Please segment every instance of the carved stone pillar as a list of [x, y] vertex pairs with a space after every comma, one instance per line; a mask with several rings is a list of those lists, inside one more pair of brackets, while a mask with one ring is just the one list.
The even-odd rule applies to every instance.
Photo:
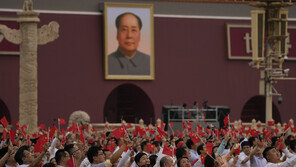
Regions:
[[26, 124], [30, 130], [29, 131], [33, 132], [37, 132], [37, 124], [38, 94], [37, 90], [38, 86], [37, 72], [37, 39], [38, 35], [37, 30], [37, 25], [39, 21], [40, 21], [38, 17], [39, 13], [31, 11], [27, 11], [29, 12], [24, 12], [18, 13], [18, 20], [20, 27], [21, 34], [23, 34], [22, 42], [20, 44], [20, 65], [19, 88], [20, 88], [19, 95], [19, 120], [21, 125]]

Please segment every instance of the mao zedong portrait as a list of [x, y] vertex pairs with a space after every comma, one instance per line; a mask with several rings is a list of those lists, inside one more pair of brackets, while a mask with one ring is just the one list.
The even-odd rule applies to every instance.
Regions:
[[138, 47], [141, 37], [142, 20], [138, 16], [133, 13], [124, 13], [116, 17], [115, 23], [117, 30], [117, 35], [118, 47], [116, 51], [108, 55], [108, 71], [109, 75], [150, 75], [150, 56], [143, 53], [138, 50]]

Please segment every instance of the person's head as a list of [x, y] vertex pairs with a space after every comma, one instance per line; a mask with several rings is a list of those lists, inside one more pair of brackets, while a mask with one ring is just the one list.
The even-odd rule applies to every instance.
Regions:
[[27, 146], [24, 146], [20, 147], [16, 153], [14, 158], [19, 165], [26, 164], [30, 164], [34, 159], [32, 154], [29, 150], [29, 147]]
[[181, 157], [183, 158], [178, 159], [177, 164], [178, 167], [191, 167], [191, 165], [189, 159], [190, 158], [185, 157]]
[[190, 139], [189, 138], [186, 142], [186, 146], [190, 149], [191, 149], [195, 150], [196, 148], [193, 141]]
[[82, 155], [81, 151], [80, 150], [76, 144], [70, 144], [65, 146], [65, 150], [69, 153], [69, 155], [74, 157], [76, 159], [80, 159]]
[[105, 159], [110, 159], [110, 158], [112, 154], [109, 149], [103, 149], [103, 152], [105, 156]]
[[290, 141], [290, 147], [293, 152], [296, 152], [296, 140], [292, 140], [294, 141]]
[[147, 141], [143, 141], [141, 144], [141, 147], [142, 151], [148, 152], [147, 149], [147, 144], [148, 142]]
[[157, 155], [152, 155], [149, 157], [150, 165], [150, 166], [154, 166], [156, 163], [156, 161], [158, 157]]
[[141, 33], [140, 35], [140, 31], [142, 27], [142, 22], [140, 18], [136, 15], [132, 13], [123, 13], [116, 18], [117, 38], [119, 46], [120, 51], [127, 56], [133, 55], [136, 51], [137, 50], [140, 39]]
[[161, 157], [160, 163], [160, 167], [174, 167], [174, 163], [171, 157], [167, 156], [166, 156], [162, 158]]
[[201, 144], [197, 147], [197, 151], [198, 155], [204, 154], [206, 151], [206, 149], [205, 146], [206, 148], [205, 144]]
[[50, 161], [50, 163], [52, 163], [56, 165], [57, 165], [56, 160], [55, 158], [51, 158]]
[[55, 167], [56, 165], [52, 163], [51, 164], [50, 162], [45, 164], [41, 167]]
[[92, 148], [91, 146], [87, 152], [87, 157], [90, 163], [94, 164], [98, 164], [104, 162], [105, 160], [105, 156], [101, 148], [96, 146], [93, 146]]
[[184, 145], [176, 149], [176, 158], [179, 159], [183, 157], [191, 158], [190, 157], [189, 149], [185, 146]]
[[242, 146], [242, 151], [247, 155], [249, 155], [251, 150], [250, 143], [248, 141], [244, 141], [243, 143], [242, 141], [241, 148]]
[[63, 165], [67, 163], [66, 162], [70, 159], [70, 156], [68, 152], [64, 149], [59, 149], [55, 154], [55, 158], [57, 165], [65, 166]]
[[281, 155], [279, 151], [276, 149], [274, 148], [276, 147], [267, 147], [263, 152], [263, 157], [268, 161], [266, 162], [276, 163], [280, 162]]
[[148, 154], [142, 153], [138, 153], [135, 157], [135, 163], [139, 166], [143, 166], [151, 164], [150, 163], [150, 161], [147, 155]]

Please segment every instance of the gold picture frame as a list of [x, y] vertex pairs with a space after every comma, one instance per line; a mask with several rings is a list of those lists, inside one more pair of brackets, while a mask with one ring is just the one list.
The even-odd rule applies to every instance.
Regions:
[[154, 29], [153, 4], [140, 4], [118, 3], [108, 3], [108, 2], [104, 4], [104, 12], [105, 54], [104, 58], [105, 70], [105, 79], [130, 80], [154, 80], [155, 76], [154, 71], [155, 66], [154, 61]]

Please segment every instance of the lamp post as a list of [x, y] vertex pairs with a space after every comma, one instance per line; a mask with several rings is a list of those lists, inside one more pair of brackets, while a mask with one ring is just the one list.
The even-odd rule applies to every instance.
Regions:
[[[265, 117], [266, 125], [268, 121], [272, 121], [272, 96], [276, 95], [281, 96], [272, 85], [279, 80], [296, 80], [296, 78], [288, 77], [288, 72], [283, 71], [283, 63], [287, 58], [288, 53], [287, 42], [287, 26], [288, 10], [284, 9], [284, 7], [292, 6], [292, 3], [273, 0], [263, 0], [259, 2], [254, 2], [250, 4], [258, 8], [251, 10], [252, 24], [252, 63], [250, 63], [252, 67], [263, 70], [264, 72], [265, 91], [266, 101], [266, 113]], [[266, 46], [266, 50], [264, 49]]]

